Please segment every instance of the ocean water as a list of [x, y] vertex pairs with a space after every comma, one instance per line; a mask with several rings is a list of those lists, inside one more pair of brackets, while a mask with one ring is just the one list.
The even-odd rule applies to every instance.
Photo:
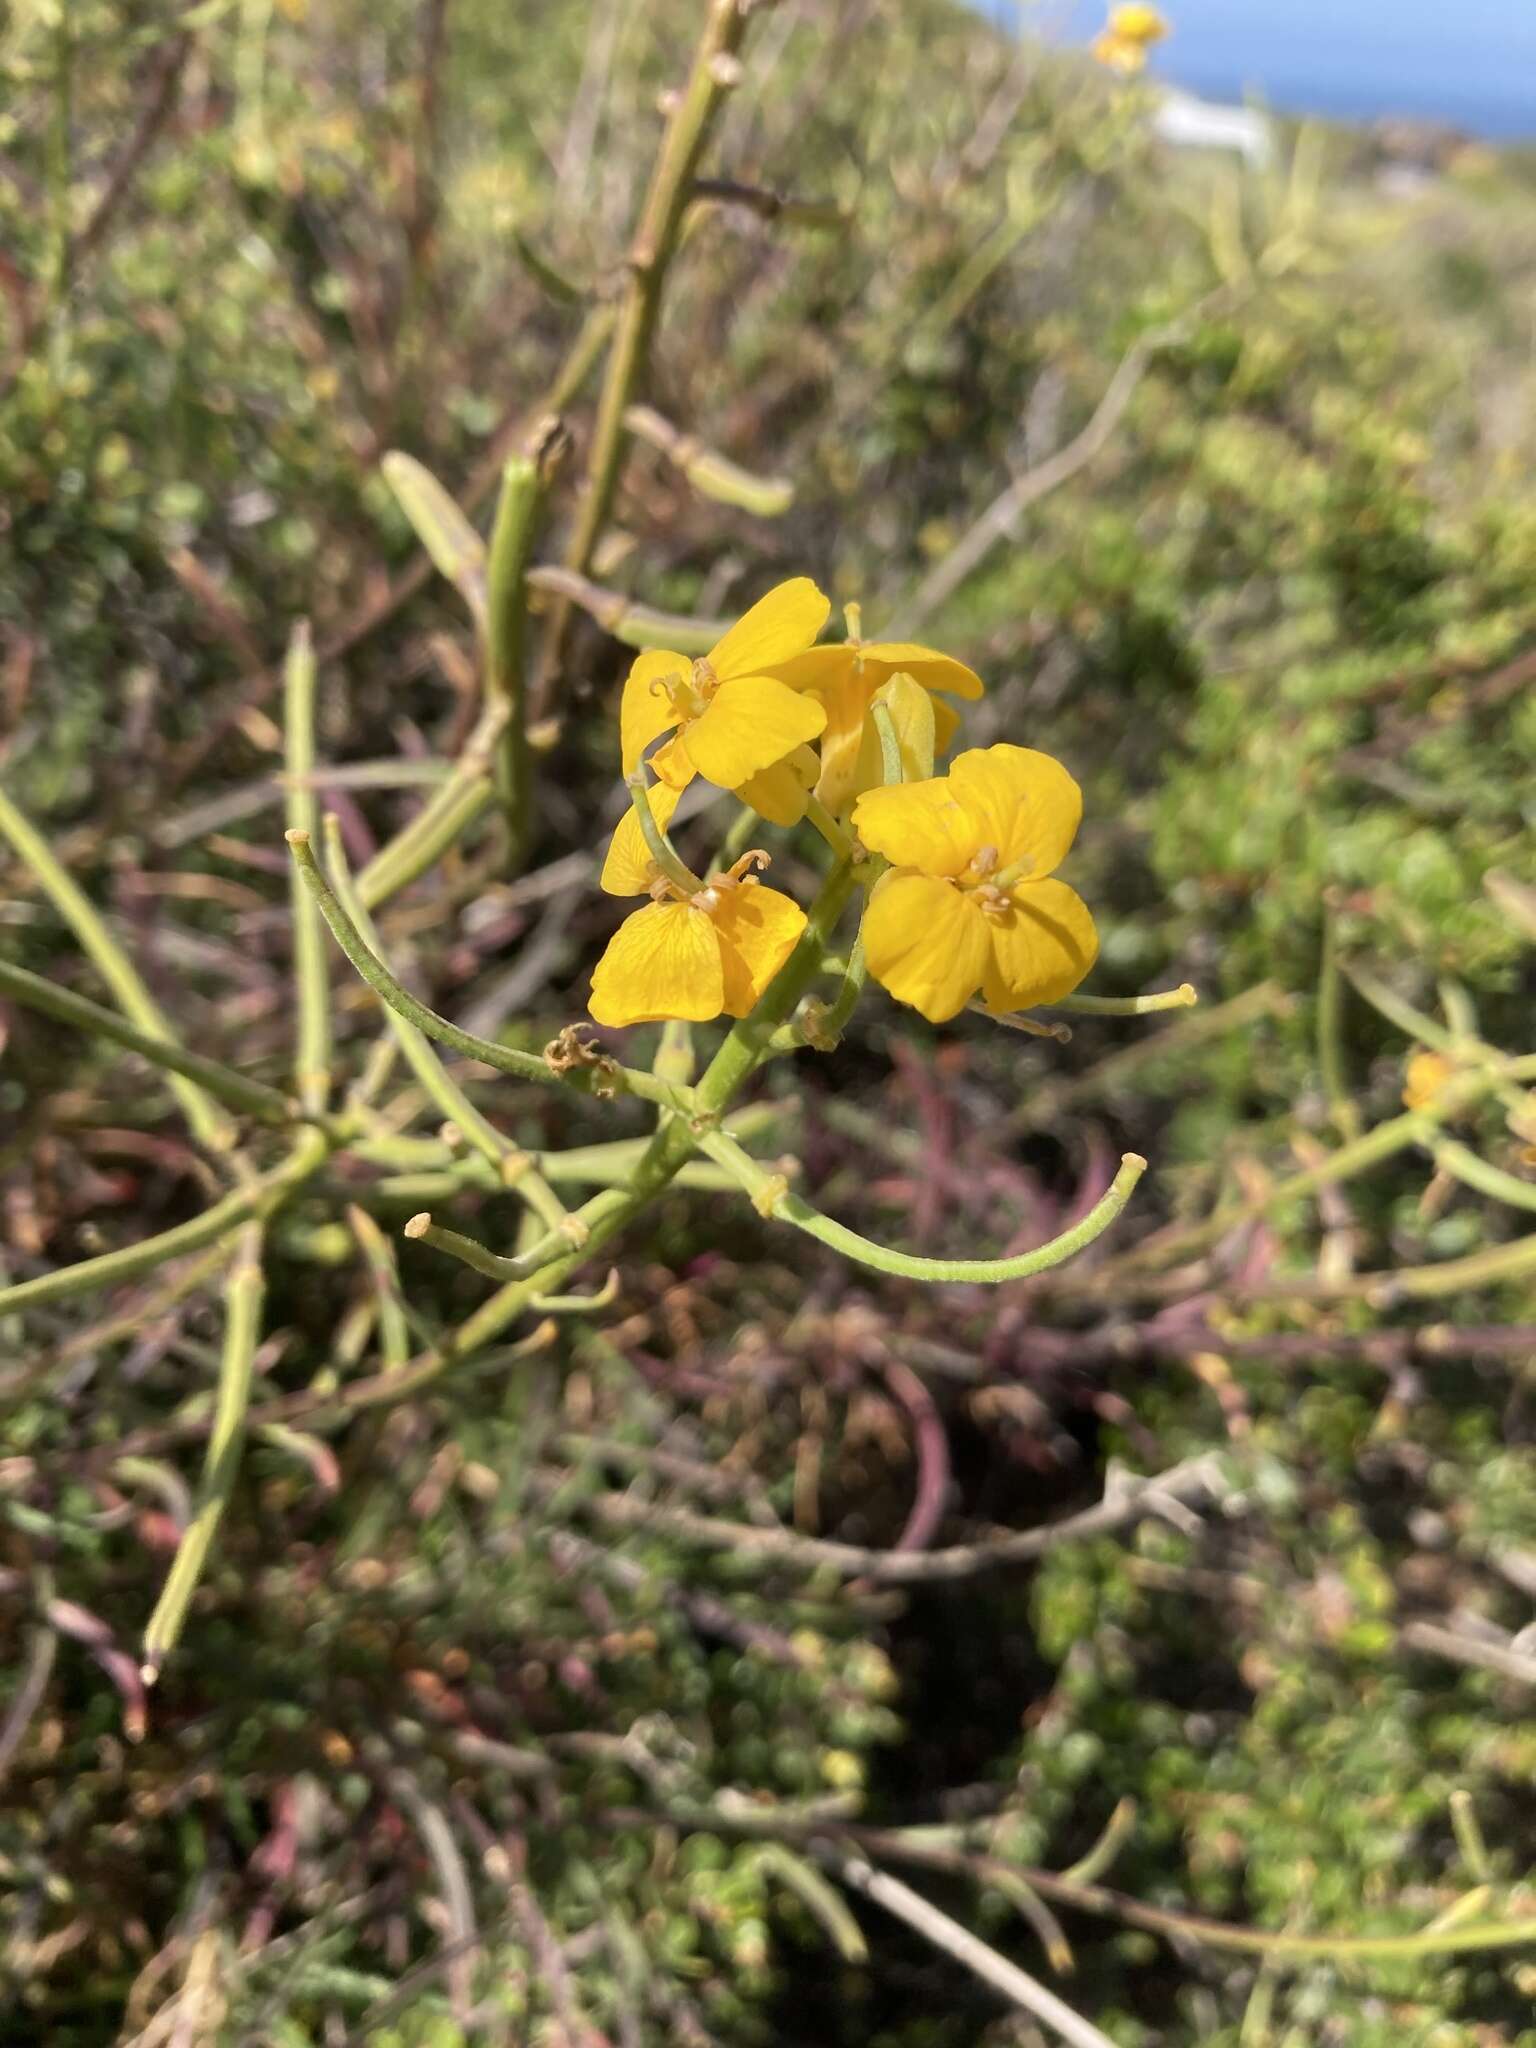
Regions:
[[[1154, 54], [1152, 74], [1207, 97], [1233, 102], [1254, 91], [1278, 111], [1360, 119], [1399, 114], [1449, 123], [1488, 138], [1536, 137], [1536, 0], [1159, 0], [1174, 32]], [[1054, 41], [1087, 41], [1104, 20], [1109, 0], [975, 0], [981, 10], [1002, 21], [1021, 21]]]

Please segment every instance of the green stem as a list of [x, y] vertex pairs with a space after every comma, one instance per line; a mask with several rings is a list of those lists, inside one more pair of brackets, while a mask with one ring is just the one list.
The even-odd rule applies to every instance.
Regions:
[[1043, 1007], [1093, 1015], [1134, 1016], [1193, 1006], [1199, 1001], [1197, 992], [1191, 984], [1183, 983], [1176, 989], [1126, 997], [1105, 997], [1075, 993]]
[[385, 844], [360, 872], [357, 879], [360, 900], [373, 911], [428, 870], [464, 833], [493, 800], [495, 789], [483, 755], [474, 753], [474, 740], [441, 786], [403, 830]]
[[1497, 1200], [1521, 1209], [1536, 1210], [1536, 1184], [1523, 1180], [1483, 1159], [1469, 1148], [1454, 1141], [1446, 1140], [1431, 1147], [1436, 1166], [1467, 1185]]
[[429, 1212], [421, 1212], [411, 1218], [404, 1227], [404, 1234], [462, 1262], [483, 1275], [501, 1282], [515, 1282], [532, 1278], [548, 1267], [564, 1248], [585, 1244], [584, 1226], [570, 1216], [518, 1256], [510, 1258], [496, 1254], [471, 1237], [435, 1224]]
[[680, 1107], [679, 1091], [638, 1071], [607, 1062], [602, 1069], [578, 1066], [565, 1074], [557, 1073], [546, 1060], [467, 1032], [450, 1023], [408, 993], [369, 948], [321, 872], [306, 834], [289, 832], [286, 836], [293, 856], [340, 948], [387, 1008], [439, 1044], [518, 1078], [548, 1086], [567, 1086], [587, 1090], [595, 1073], [600, 1086], [605, 1076], [617, 1091]]
[[[1350, 967], [1343, 970], [1362, 998], [1407, 1035], [1459, 1062], [1493, 1071], [1506, 1061], [1506, 1056], [1484, 1041], [1467, 1038], [1449, 1030], [1401, 998], [1363, 969]], [[1522, 1107], [1522, 1099], [1506, 1074], [1495, 1081], [1494, 1092], [1511, 1107]]]
[[1501, 1068], [1484, 1067], [1449, 1080], [1431, 1104], [1388, 1120], [1348, 1144], [1338, 1147], [1317, 1165], [1277, 1181], [1266, 1194], [1254, 1200], [1225, 1203], [1201, 1223], [1159, 1231], [1105, 1272], [1105, 1278], [1151, 1263], [1161, 1265], [1205, 1251], [1234, 1226], [1273, 1212], [1291, 1201], [1307, 1199], [1326, 1187], [1347, 1179], [1416, 1144], [1432, 1145], [1440, 1124], [1491, 1093], [1499, 1092], [1536, 1077], [1536, 1054], [1505, 1062]]
[[846, 860], [852, 856], [853, 840], [813, 792], [808, 796], [805, 817], [820, 834], [838, 860]]
[[294, 1120], [299, 1106], [277, 1090], [245, 1077], [234, 1069], [133, 1028], [113, 1012], [27, 970], [0, 962], [0, 995], [59, 1022], [98, 1035], [191, 1082], [230, 1107], [271, 1125], [286, 1125]]
[[705, 884], [682, 861], [656, 820], [650, 805], [647, 779], [643, 767], [638, 767], [626, 780], [634, 813], [646, 847], [656, 865], [685, 896], [690, 897], [703, 891]]
[[[330, 1094], [333, 1045], [327, 947], [319, 909], [295, 871], [290, 871], [290, 897], [297, 1010], [295, 1083], [301, 1105], [308, 1115], [323, 1114]], [[287, 777], [286, 820], [289, 828], [313, 832], [317, 819], [317, 799], [312, 780], [316, 763], [314, 721], [317, 670], [309, 623], [301, 620], [293, 629], [285, 664], [285, 768]]]
[[727, 1133], [717, 1130], [699, 1135], [699, 1148], [733, 1174], [763, 1213], [788, 1223], [861, 1264], [893, 1275], [934, 1283], [1000, 1284], [1029, 1277], [1063, 1263], [1101, 1235], [1118, 1217], [1146, 1169], [1146, 1161], [1133, 1153], [1125, 1155], [1113, 1184], [1097, 1205], [1074, 1227], [1033, 1250], [1010, 1257], [973, 1260], [951, 1260], [910, 1255], [876, 1243], [821, 1214], [789, 1190], [783, 1180], [745, 1152]]
[[1373, 1306], [1386, 1307], [1404, 1299], [1433, 1299], [1523, 1277], [1536, 1270], [1536, 1233], [1460, 1258], [1386, 1274], [1366, 1289], [1366, 1298]]
[[687, 655], [705, 655], [728, 631], [732, 621], [665, 612], [637, 602], [629, 595], [602, 587], [570, 570], [554, 566], [538, 566], [527, 571], [528, 588], [586, 611], [612, 637], [635, 650], [664, 649]]
[[718, 1118], [761, 1060], [771, 1052], [774, 1033], [787, 1019], [816, 976], [854, 886], [853, 868], [846, 861], [837, 863], [825, 878], [794, 952], [748, 1016], [734, 1024], [694, 1091], [699, 1118]]
[[[12, 801], [0, 789], [0, 831], [30, 869], [103, 978], [128, 1021], [148, 1037], [180, 1049], [174, 1032], [106, 923], [56, 857], [39, 832]], [[179, 1074], [170, 1084], [197, 1140], [213, 1150], [226, 1151], [234, 1142], [234, 1132], [208, 1092]]]
[[81, 1295], [134, 1277], [180, 1255], [213, 1244], [237, 1226], [254, 1218], [267, 1219], [286, 1201], [290, 1194], [316, 1171], [332, 1147], [329, 1136], [311, 1127], [302, 1133], [293, 1152], [280, 1166], [228, 1195], [186, 1223], [134, 1244], [0, 1290], [0, 1313], [7, 1313]]
[[[391, 1008], [385, 1018], [411, 1071], [444, 1118], [457, 1125], [467, 1143], [491, 1164], [501, 1184], [510, 1185], [506, 1166], [510, 1159], [522, 1160], [515, 1147], [492, 1126], [443, 1066], [423, 1032]], [[350, 875], [335, 818], [328, 815], [325, 826], [327, 857], [336, 897], [365, 944], [376, 957], [379, 940]], [[294, 870], [295, 881], [319, 921], [320, 911], [315, 899], [303, 885], [298, 868]]]
[[1337, 918], [1331, 904], [1325, 903], [1316, 1017], [1318, 1066], [1324, 1094], [1333, 1124], [1342, 1139], [1351, 1140], [1360, 1134], [1360, 1113], [1348, 1090], [1343, 1042], [1344, 984], [1338, 957]]
[[[585, 575], [612, 506], [627, 436], [624, 417], [643, 380], [666, 275], [675, 250], [694, 175], [726, 95], [740, 74], [735, 56], [746, 27], [746, 10], [739, 0], [711, 0], [688, 80], [668, 121], [629, 254], [629, 273], [599, 398], [584, 482], [564, 557], [566, 569]], [[564, 605], [551, 617], [549, 670], [555, 666], [569, 610]]]
[[370, 1214], [354, 1203], [347, 1208], [347, 1220], [365, 1260], [377, 1298], [382, 1359], [385, 1372], [400, 1370], [408, 1361], [410, 1353], [409, 1329], [393, 1246]]
[[264, 1292], [260, 1227], [248, 1225], [224, 1290], [225, 1329], [214, 1416], [194, 1510], [144, 1634], [142, 1677], [151, 1684], [179, 1638], [193, 1594], [203, 1571], [239, 1467], [250, 1398], [253, 1359], [260, 1331]]
[[888, 705], [877, 702], [870, 709], [879, 743], [881, 757], [883, 782], [888, 786], [900, 785], [905, 778], [898, 734]]
[[506, 461], [490, 546], [487, 593], [486, 666], [487, 700], [501, 710], [503, 721], [495, 758], [496, 785], [506, 827], [508, 869], [515, 874], [522, 866], [532, 834], [533, 783], [528, 742], [525, 680], [527, 599], [525, 580], [535, 538], [543, 481], [539, 461], [521, 453]]

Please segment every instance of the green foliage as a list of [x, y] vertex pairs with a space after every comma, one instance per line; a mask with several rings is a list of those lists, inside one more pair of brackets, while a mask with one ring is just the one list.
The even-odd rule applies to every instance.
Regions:
[[[1413, 1622], [1465, 1618], [1506, 1645], [1525, 1620], [1536, 1518], [1520, 1353], [1414, 1352], [1416, 1325], [1531, 1321], [1530, 1281], [1437, 1302], [1169, 1297], [1164, 1323], [1110, 1267], [1097, 1296], [913, 1299], [680, 1190], [628, 1241], [614, 1322], [486, 1352], [424, 1399], [336, 1435], [256, 1434], [184, 1639], [146, 1711], [127, 1655], [162, 1583], [193, 1466], [136, 1436], [194, 1423], [219, 1367], [209, 1294], [96, 1329], [74, 1303], [6, 1340], [0, 1599], [19, 1642], [58, 1641], [33, 1723], [5, 1778], [6, 2029], [76, 2048], [149, 2027], [200, 1968], [213, 1986], [200, 2040], [438, 2048], [506, 2035], [961, 2047], [1010, 2040], [991, 1997], [862, 1910], [872, 1964], [832, 1961], [826, 1921], [733, 1814], [842, 1798], [891, 1827], [994, 1818], [997, 1855], [1056, 1869], [1087, 1851], [1122, 1797], [1139, 1817], [1108, 1879], [1126, 1898], [1295, 1935], [1417, 1930], [1468, 1889], [1448, 1802], [1470, 1794], [1509, 1917], [1528, 1914], [1529, 1723], [1521, 1681], [1426, 1650]], [[1519, 679], [1536, 621], [1528, 166], [1494, 161], [1395, 216], [1335, 137], [1298, 260], [1213, 304], [1286, 226], [1285, 193], [1154, 153], [1131, 96], [1061, 59], [1026, 64], [968, 12], [929, 0], [873, 13], [833, 64], [818, 21], [772, 16], [716, 147], [720, 172], [849, 210], [847, 233], [710, 206], [692, 224], [656, 343], [654, 402], [748, 470], [794, 477], [795, 507], [772, 526], [693, 495], [651, 448], [633, 450], [602, 577], [650, 605], [725, 610], [763, 565], [816, 568], [878, 635], [1011, 474], [1067, 442], [1138, 335], [1204, 305], [1152, 364], [1096, 466], [1038, 504], [921, 630], [988, 674], [980, 737], [1036, 738], [1074, 766], [1089, 794], [1077, 876], [1100, 916], [1106, 993], [1191, 977], [1210, 1001], [1273, 985], [1241, 1026], [1193, 1043], [1081, 1017], [1072, 1047], [865, 1025], [822, 1075], [796, 1068], [802, 1153], [819, 1202], [955, 1257], [1065, 1219], [1119, 1143], [1149, 1153], [1168, 1218], [1195, 1222], [1324, 1141], [1315, 1002], [1326, 902], [1344, 950], [1446, 1022], [1460, 996], [1490, 1043], [1529, 1046], [1530, 938], [1482, 888], [1490, 867], [1532, 884], [1536, 692]], [[413, 544], [378, 461], [400, 446], [464, 495], [506, 422], [537, 406], [595, 293], [609, 292], [699, 10], [451, 8], [435, 73], [429, 4], [197, 8], [171, 103], [99, 243], [89, 224], [162, 73], [175, 25], [117, 0], [19, 8], [3, 33], [5, 320], [0, 433], [0, 710], [15, 710], [4, 771], [167, 982], [184, 981], [188, 1040], [287, 1086], [268, 696], [295, 616], [316, 622], [327, 762], [449, 750], [469, 640], [450, 592], [429, 583], [368, 633], [367, 611]], [[1079, 1960], [1063, 1990], [1123, 2048], [1529, 2048], [1529, 1968], [1504, 1951], [1280, 1966], [1062, 1908]], [[204, 1171], [142, 1067], [16, 1013], [0, 1085], [0, 1157], [18, 1261], [58, 1263], [184, 1220]], [[1147, 1469], [1222, 1444], [1231, 1465], [1227, 1509], [1060, 1547], [1037, 1567], [902, 1596], [590, 1520], [610, 1492], [888, 1546], [905, 1524], [919, 1474], [905, 1373], [921, 1375], [953, 1457], [942, 1539], [1087, 1504], [1111, 1456]], [[530, 1053], [579, 1012], [601, 915], [583, 896], [519, 897], [487, 824], [405, 901], [391, 938], [461, 1015], [540, 945], [549, 964], [503, 1032]], [[1259, 1226], [1258, 1282], [1309, 1279], [1344, 1249], [1369, 1272], [1471, 1255], [1522, 1227], [1406, 1150], [1338, 1192], [1346, 1213], [1292, 1199]], [[309, 1398], [381, 1366], [383, 1320], [326, 1188], [274, 1232], [263, 1391]], [[618, 649], [582, 628], [533, 862], [543, 872], [591, 841]], [[1349, 992], [1338, 1053], [1366, 1122], [1397, 1113], [1407, 1037]], [[437, 1174], [474, 1227], [510, 1242], [518, 1204], [431, 1139], [395, 1178]], [[1039, 1944], [996, 1889], [907, 1873], [1041, 1976]], [[610, 1138], [607, 1123], [474, 1084], [509, 1144]], [[452, 1324], [485, 1290], [405, 1248], [412, 1309]], [[8, 946], [39, 971], [64, 958], [20, 873], [6, 876]], [[455, 1879], [428, 1814], [443, 1815], [475, 1917], [468, 2018], [449, 1954]], [[1528, 1175], [1506, 1102], [1460, 1114], [1455, 1133]], [[355, 819], [385, 840], [419, 796], [361, 789]], [[418, 1198], [379, 1198], [390, 1236]], [[1383, 1371], [1350, 1342], [1397, 1344]]]

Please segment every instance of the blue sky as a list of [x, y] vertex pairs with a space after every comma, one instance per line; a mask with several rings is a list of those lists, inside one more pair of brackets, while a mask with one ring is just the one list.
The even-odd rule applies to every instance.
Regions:
[[[1160, 0], [1175, 30], [1155, 58], [1158, 75], [1213, 97], [1235, 98], [1252, 87], [1282, 110], [1353, 116], [1399, 112], [1440, 119], [1492, 136], [1536, 135], [1536, 0]], [[1107, 13], [1107, 0], [1023, 0], [1016, 12], [1054, 39], [1086, 40]], [[981, 11], [1004, 17], [1015, 12], [1007, 0], [975, 0]]]

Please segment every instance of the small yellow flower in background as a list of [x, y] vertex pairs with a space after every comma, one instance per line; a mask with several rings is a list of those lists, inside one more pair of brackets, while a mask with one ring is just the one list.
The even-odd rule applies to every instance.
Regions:
[[820, 705], [775, 678], [779, 667], [810, 648], [830, 612], [830, 602], [808, 577], [780, 583], [746, 613], [700, 661], [668, 650], [649, 650], [637, 656], [625, 685], [620, 709], [623, 773], [630, 775], [652, 743], [668, 732], [673, 735], [650, 759], [660, 782], [681, 790], [696, 776], [740, 793], [753, 807], [780, 822], [772, 805], [783, 808], [785, 792], [770, 786], [766, 803], [758, 803], [746, 786], [820, 735], [827, 719]]
[[[867, 642], [858, 637], [856, 609], [850, 608], [851, 636], [841, 645], [814, 647], [772, 670], [781, 682], [820, 701], [825, 709], [825, 728], [821, 736], [821, 769], [816, 794], [832, 813], [841, 813], [857, 794], [881, 782], [879, 749], [870, 714], [876, 693], [899, 673], [909, 675], [926, 690], [973, 700], [983, 696], [982, 680], [966, 664], [924, 645], [900, 642]], [[957, 715], [950, 706], [938, 700], [933, 708], [938, 722], [937, 743], [940, 751], [956, 729]]]
[[[593, 972], [589, 1010], [596, 1021], [613, 1027], [672, 1019], [707, 1022], [724, 1012], [737, 1018], [747, 1014], [793, 950], [806, 923], [805, 912], [787, 896], [758, 882], [751, 870], [766, 858], [756, 851], [746, 854], [728, 873], [713, 875], [702, 889], [687, 897], [657, 868], [632, 812], [615, 831], [601, 875], [601, 888], [614, 895], [651, 894], [653, 901], [624, 920]], [[650, 794], [652, 817], [664, 832], [681, 794], [658, 785]]]
[[1127, 4], [1112, 6], [1106, 32], [1125, 40], [1148, 46], [1166, 39], [1170, 32], [1169, 22], [1155, 6], [1143, 4], [1143, 0], [1127, 0]]
[[1136, 4], [1125, 4], [1112, 7], [1107, 25], [1090, 46], [1092, 55], [1100, 62], [1126, 76], [1138, 74], [1145, 68], [1149, 47], [1166, 38], [1170, 31], [1168, 22], [1158, 9], [1136, 0]]
[[1415, 1111], [1431, 1107], [1456, 1071], [1454, 1063], [1441, 1053], [1420, 1050], [1414, 1053], [1406, 1063], [1402, 1099], [1407, 1109]]
[[1060, 763], [1037, 751], [1003, 744], [962, 753], [943, 777], [868, 791], [855, 803], [852, 826], [864, 845], [893, 863], [871, 895], [862, 926], [868, 971], [893, 995], [937, 1023], [952, 1018], [980, 990], [989, 1009], [1002, 1013], [1060, 1000], [1080, 983], [1097, 958], [1098, 940], [1091, 913], [1072, 889], [1050, 877], [1071, 846], [1081, 818], [1081, 789]]

